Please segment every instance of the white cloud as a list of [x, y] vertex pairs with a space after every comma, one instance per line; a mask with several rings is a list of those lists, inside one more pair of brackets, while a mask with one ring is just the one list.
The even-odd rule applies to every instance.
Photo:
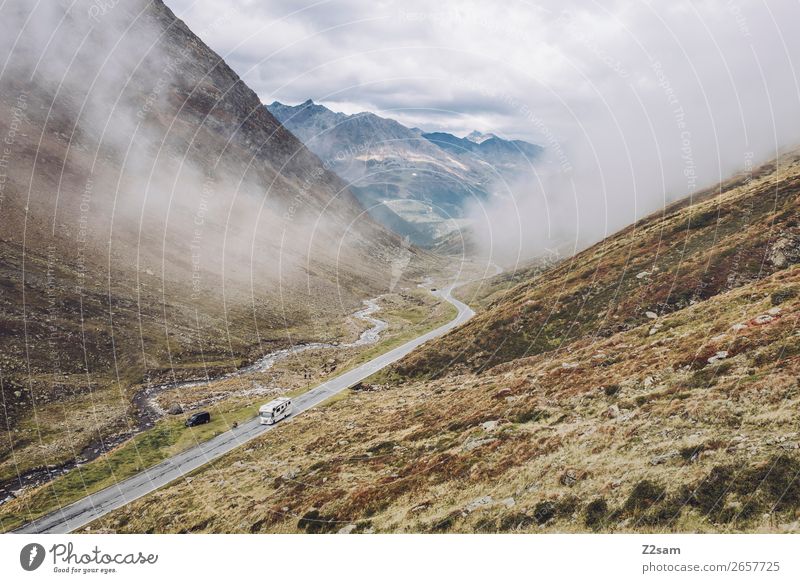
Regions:
[[[733, 0], [657, 2], [639, 1], [596, 2], [566, 1], [489, 3], [454, 0], [433, 3], [416, 0], [398, 2], [337, 1], [309, 3], [228, 1], [225, 14], [216, 0], [167, 0], [177, 13], [235, 68], [266, 102], [276, 99], [295, 104], [310, 97], [340, 111], [371, 110], [413, 126], [462, 134], [474, 129], [536, 141], [548, 148], [555, 170], [567, 163], [572, 170], [564, 176], [541, 178], [552, 208], [546, 214], [528, 185], [515, 185], [527, 230], [539, 233], [556, 229], [584, 245], [697, 188], [717, 182], [744, 165], [750, 155], [755, 162], [773, 157], [782, 148], [800, 142], [800, 87], [794, 61], [800, 53], [800, 38], [794, 29], [800, 18], [800, 4]], [[209, 26], [224, 14], [225, 26]], [[541, 216], [545, 225], [530, 221]], [[528, 248], [530, 242], [511, 243]]]

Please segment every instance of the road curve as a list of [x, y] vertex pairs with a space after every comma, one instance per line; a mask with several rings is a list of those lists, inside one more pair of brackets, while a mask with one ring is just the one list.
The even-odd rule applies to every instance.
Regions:
[[[183, 476], [272, 429], [275, 425], [260, 425], [258, 418], [254, 418], [218, 436], [195, 446], [120, 482], [37, 519], [13, 532], [20, 533], [66, 533], [71, 532]], [[427, 341], [442, 335], [465, 322], [474, 315], [474, 311], [464, 303], [452, 297], [451, 292], [457, 284], [453, 284], [432, 293], [455, 306], [458, 311], [457, 316], [449, 322], [312, 389], [294, 399], [294, 412], [283, 423], [337, 394], [381, 369], [399, 360]]]

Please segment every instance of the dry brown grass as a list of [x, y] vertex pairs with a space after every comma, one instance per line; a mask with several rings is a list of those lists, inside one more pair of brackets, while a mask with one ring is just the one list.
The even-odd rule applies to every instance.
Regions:
[[[766, 502], [745, 521], [707, 517], [694, 504], [669, 502], [679, 510], [668, 516], [667, 498], [701, 482], [716, 466], [738, 463], [743, 467], [765, 462], [782, 453], [796, 456], [800, 365], [796, 356], [755, 365], [759, 350], [796, 333], [799, 301], [782, 304], [780, 317], [768, 324], [742, 330], [743, 348], [701, 382], [696, 379], [697, 371], [683, 364], [686, 351], [706, 343], [713, 329], [751, 320], [772, 306], [766, 298], [778, 287], [800, 284], [800, 272], [792, 270], [727, 294], [715, 304], [698, 303], [682, 321], [651, 338], [643, 326], [609, 338], [576, 343], [569, 352], [544, 354], [504, 365], [479, 376], [470, 374], [427, 382], [414, 382], [351, 396], [331, 406], [314, 410], [200, 472], [189, 482], [178, 483], [103, 519], [95, 526], [128, 532], [185, 530], [196, 521], [203, 531], [229, 532], [309, 530], [298, 523], [305, 514], [315, 508], [330, 531], [351, 523], [380, 531], [491, 531], [508, 529], [586, 531], [585, 515], [590, 502], [603, 498], [610, 512], [595, 528], [610, 530], [795, 530], [795, 505], [771, 513]], [[666, 496], [652, 507], [666, 515], [657, 520], [642, 509], [626, 513], [625, 503], [642, 479], [661, 486]], [[560, 511], [543, 525], [536, 524], [536, 506], [549, 501]], [[617, 362], [600, 366], [606, 354], [617, 354]], [[618, 392], [607, 396], [604, 386], [619, 384]], [[714, 364], [697, 370], [714, 371]]]
[[[732, 183], [693, 207], [676, 205], [663, 218], [651, 217], [532, 282], [519, 284], [467, 326], [402, 363], [400, 373], [421, 366], [422, 374], [404, 378], [396, 372], [374, 391], [356, 392], [330, 406], [313, 410], [192, 476], [105, 517], [92, 526], [122, 532], [199, 530], [217, 532], [330, 532], [351, 524], [350, 531], [410, 532], [583, 531], [783, 532], [800, 530], [800, 431], [800, 341], [800, 267], [768, 263], [775, 238], [796, 236], [799, 163], [791, 157], [758, 173], [752, 183]], [[561, 315], [577, 332], [554, 343], [493, 360], [482, 346], [502, 339], [522, 308], [530, 311], [517, 336], [527, 338], [551, 326], [540, 321], [539, 312]], [[757, 237], [732, 225], [709, 247], [711, 212], [732, 221], [740, 204], [766, 193], [777, 197], [760, 205], [751, 218], [765, 236]], [[666, 247], [687, 244], [652, 237], [658, 232], [676, 233], [690, 226], [689, 215], [699, 224], [688, 242], [694, 249], [672, 255]], [[618, 281], [626, 286], [618, 299], [590, 292], [599, 272], [607, 283]], [[450, 358], [454, 349], [464, 350], [463, 366], [431, 373], [424, 366]], [[622, 271], [635, 274], [654, 264], [660, 265], [657, 277], [623, 278]], [[630, 248], [640, 249], [629, 263], [625, 258]], [[739, 256], [736, 270], [725, 258]], [[644, 314], [651, 309], [659, 314], [656, 320]]]

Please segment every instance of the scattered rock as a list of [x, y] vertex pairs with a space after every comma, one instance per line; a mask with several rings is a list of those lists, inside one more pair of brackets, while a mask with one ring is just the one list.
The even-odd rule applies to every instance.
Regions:
[[747, 324], [742, 323], [738, 323], [731, 326], [731, 330], [735, 331], [739, 331], [744, 330], [748, 328]]
[[463, 446], [464, 451], [471, 451], [482, 446], [493, 442], [498, 440], [495, 438], [477, 438], [479, 439], [469, 437]]
[[775, 244], [772, 245], [768, 257], [769, 261], [777, 268], [783, 268], [800, 262], [800, 236], [792, 233], [786, 233], [779, 237]]
[[650, 274], [650, 272], [646, 271], [641, 271], [643, 272], [639, 272], [635, 277], [640, 280], [649, 276]]
[[489, 420], [481, 424], [482, 429], [487, 432], [491, 432], [495, 430], [498, 426], [499, 422], [496, 420]]
[[493, 498], [489, 495], [477, 498], [469, 503], [464, 510], [465, 514], [468, 514], [480, 508], [492, 505], [494, 503]]
[[663, 464], [676, 457], [680, 456], [680, 453], [676, 451], [673, 451], [668, 453], [656, 456], [650, 459], [650, 465], [659, 465]]
[[512, 508], [516, 505], [516, 501], [513, 497], [509, 497], [504, 499], [500, 501], [500, 503], [508, 508]]
[[654, 383], [654, 379], [652, 376], [648, 376], [644, 378], [643, 384], [644, 388], [650, 388]]
[[658, 316], [655, 312], [649, 311], [648, 310], [645, 314], [647, 318], [652, 319], [657, 319], [658, 317]]
[[615, 404], [610, 406], [609, 406], [606, 412], [607, 417], [611, 418], [615, 418], [619, 417], [620, 413], [620, 411], [619, 407]]
[[357, 525], [350, 523], [352, 524], [348, 524], [337, 531], [338, 534], [350, 534], [355, 530], [356, 526]]
[[780, 307], [772, 307], [774, 308], [770, 308], [767, 312], [767, 314], [774, 316], [781, 314], [781, 310], [782, 311]]
[[728, 355], [728, 351], [718, 351], [716, 354], [707, 359], [708, 364], [713, 364], [721, 360], [725, 359]]
[[179, 415], [185, 412], [180, 404], [173, 404], [168, 408], [167, 413], [170, 415]]
[[757, 325], [763, 325], [773, 321], [774, 317], [768, 314], [762, 314], [753, 319], [752, 322]]
[[649, 335], [653, 335], [657, 333], [663, 326], [660, 322], [658, 322], [653, 325], [649, 331]]
[[285, 473], [280, 476], [282, 480], [293, 480], [300, 474], [300, 470], [297, 468], [292, 468], [288, 470]]

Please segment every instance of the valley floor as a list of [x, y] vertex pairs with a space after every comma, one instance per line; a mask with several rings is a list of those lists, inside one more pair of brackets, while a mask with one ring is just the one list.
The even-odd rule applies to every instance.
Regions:
[[[193, 445], [220, 434], [236, 423], [252, 418], [260, 404], [277, 395], [298, 396], [314, 386], [452, 319], [455, 310], [451, 305], [434, 297], [426, 289], [406, 287], [380, 297], [374, 302], [380, 321], [358, 313], [348, 322], [351, 330], [341, 343], [296, 351], [269, 362], [259, 361], [236, 374], [229, 373], [209, 382], [177, 383], [175, 388], [160, 390], [147, 396], [148, 405], [160, 414], [152, 427], [95, 460], [80, 464], [77, 469], [66, 468], [61, 476], [41, 486], [18, 490], [12, 500], [0, 507], [0, 522], [3, 530], [12, 529], [27, 521], [121, 480]], [[212, 422], [188, 431], [183, 426], [183, 417], [200, 408], [212, 412]], [[166, 412], [171, 411], [186, 413], [173, 416]]]
[[[800, 288], [800, 271], [795, 269], [731, 293], [716, 305], [702, 304], [663, 320], [655, 335], [650, 324], [607, 339], [578, 343], [569, 350], [524, 359], [479, 375], [466, 374], [441, 380], [394, 384], [368, 383], [341, 400], [307, 414], [186, 478], [102, 519], [91, 528], [123, 532], [355, 532], [613, 531], [797, 531], [800, 461], [800, 389], [798, 385], [798, 297], [782, 300], [782, 291]], [[727, 350], [728, 356], [696, 369], [682, 364], [696, 349], [713, 356]]]
[[793, 155], [766, 166], [747, 179], [736, 178], [696, 199], [649, 218], [573, 258], [507, 288], [507, 274], [478, 295], [483, 310], [465, 326], [429, 344], [335, 402], [314, 410], [185, 478], [91, 524], [91, 531], [143, 532], [800, 532], [800, 159]]

